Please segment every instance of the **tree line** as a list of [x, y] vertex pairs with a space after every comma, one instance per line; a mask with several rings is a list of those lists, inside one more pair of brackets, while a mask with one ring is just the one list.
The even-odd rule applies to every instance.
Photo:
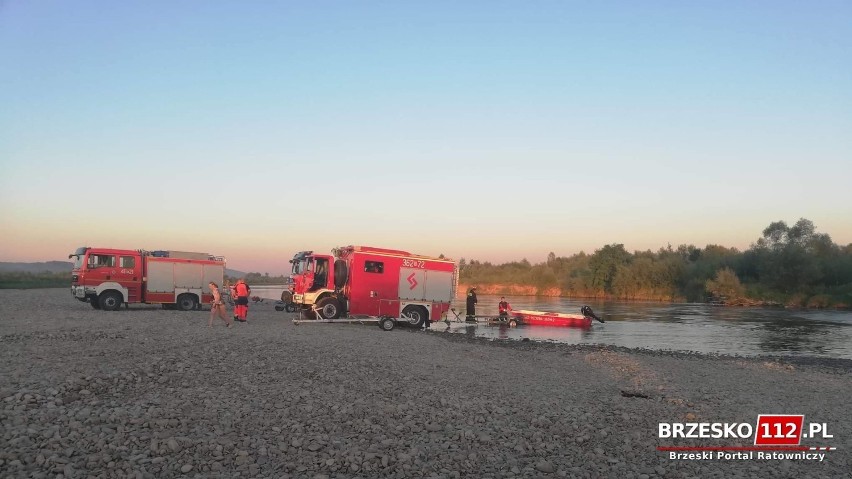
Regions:
[[55, 272], [47, 271], [34, 273], [34, 272], [6, 271], [0, 273], [0, 289], [19, 289], [42, 288], [56, 288], [63, 287], [70, 288], [71, 282], [71, 276], [70, 272]]
[[242, 278], [250, 285], [281, 285], [289, 283], [289, 275], [270, 276], [268, 272], [262, 274], [258, 272], [250, 272], [242, 276], [233, 276], [225, 275], [225, 279], [226, 279], [233, 283], [238, 279]]
[[512, 285], [533, 287], [539, 294], [551, 294], [555, 291], [562, 296], [600, 299], [711, 302], [730, 304], [775, 304], [810, 307], [852, 307], [852, 244], [841, 246], [834, 243], [828, 234], [818, 233], [810, 220], [802, 218], [790, 227], [783, 221], [774, 222], [762, 231], [762, 235], [744, 251], [717, 245], [700, 248], [693, 245], [668, 246], [655, 252], [651, 250], [628, 252], [621, 243], [606, 245], [591, 254], [581, 253], [568, 257], [559, 257], [551, 252], [544, 263], [531, 264], [527, 259], [501, 264], [460, 259], [460, 282], [467, 285]]

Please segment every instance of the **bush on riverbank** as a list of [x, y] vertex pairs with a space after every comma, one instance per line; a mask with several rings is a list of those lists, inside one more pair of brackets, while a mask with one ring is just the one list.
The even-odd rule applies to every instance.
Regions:
[[762, 232], [762, 236], [744, 252], [718, 245], [708, 245], [703, 248], [686, 245], [630, 253], [620, 244], [607, 245], [589, 255], [582, 252], [570, 257], [558, 257], [551, 252], [544, 263], [532, 264], [527, 259], [498, 265], [474, 260], [460, 260], [460, 281], [462, 289], [476, 284], [484, 294], [518, 294], [625, 300], [680, 301], [700, 302], [711, 301], [727, 304], [751, 305], [756, 304], [822, 308], [849, 308], [852, 303], [852, 245], [840, 246], [832, 242], [828, 234], [817, 233], [813, 223], [803, 218], [792, 226], [780, 221], [772, 223]]

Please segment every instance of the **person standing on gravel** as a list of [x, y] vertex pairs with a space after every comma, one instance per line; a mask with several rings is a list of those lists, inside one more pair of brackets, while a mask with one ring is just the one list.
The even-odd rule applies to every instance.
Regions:
[[235, 288], [237, 297], [235, 303], [235, 312], [238, 318], [237, 320], [241, 322], [246, 322], [249, 302], [250, 289], [242, 278], [236, 282]]
[[220, 293], [218, 286], [215, 282], [210, 282], [209, 286], [213, 299], [208, 325], [212, 329], [214, 318], [217, 314], [223, 320], [228, 328], [232, 328], [232, 321], [229, 320], [225, 311], [225, 306]]
[[473, 287], [468, 290], [466, 301], [466, 321], [471, 322], [476, 322], [475, 313], [475, 306], [477, 302], [476, 287]]
[[233, 313], [233, 320], [234, 322], [238, 321], [237, 309], [236, 302], [237, 295], [235, 285], [231, 284], [230, 281], [226, 279], [224, 282], [224, 286], [228, 289], [230, 301], [234, 308]]

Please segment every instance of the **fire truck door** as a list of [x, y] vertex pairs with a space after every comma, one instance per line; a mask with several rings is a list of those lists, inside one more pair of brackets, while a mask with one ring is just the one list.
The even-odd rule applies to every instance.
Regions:
[[89, 253], [87, 263], [87, 277], [94, 284], [109, 281], [115, 281], [114, 277], [116, 270], [116, 259], [114, 254], [95, 254]]
[[426, 281], [426, 273], [424, 269], [406, 268], [401, 268], [399, 282], [399, 298], [403, 300], [423, 300], [424, 296]]
[[114, 280], [118, 282], [128, 290], [128, 302], [133, 303], [141, 301], [141, 282], [140, 278], [141, 272], [141, 264], [139, 264], [140, 257], [132, 255], [118, 255], [118, 264], [115, 270]]
[[304, 290], [305, 292], [309, 291], [313, 289], [313, 285], [315, 278], [315, 262], [311, 259], [307, 264], [307, 268], [303, 275], [304, 281]]

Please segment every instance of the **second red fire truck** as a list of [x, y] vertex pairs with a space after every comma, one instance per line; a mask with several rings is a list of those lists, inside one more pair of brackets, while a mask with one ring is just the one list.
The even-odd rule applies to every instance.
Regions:
[[298, 252], [292, 260], [292, 283], [289, 290], [284, 292], [281, 299], [286, 303], [291, 303], [309, 318], [327, 319], [368, 317], [401, 318], [412, 326], [420, 327], [427, 320], [436, 321], [446, 314], [455, 295], [457, 284], [457, 266], [453, 260], [412, 254], [408, 252], [365, 246], [345, 246], [333, 250], [332, 255], [315, 254], [311, 251]]

